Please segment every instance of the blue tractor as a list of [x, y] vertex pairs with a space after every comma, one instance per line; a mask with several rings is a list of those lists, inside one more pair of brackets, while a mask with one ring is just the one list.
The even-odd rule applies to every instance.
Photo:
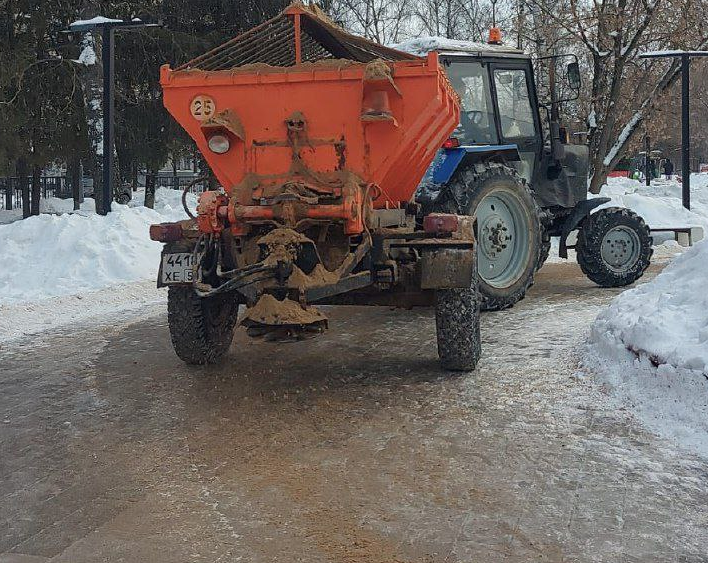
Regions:
[[[616, 207], [595, 209], [608, 202], [608, 198], [587, 198], [588, 147], [569, 143], [559, 119], [559, 104], [577, 96], [580, 86], [578, 62], [573, 56], [561, 72], [556, 71], [565, 56], [548, 57], [538, 65], [550, 68], [548, 80], [549, 100], [539, 100], [531, 57], [519, 50], [500, 45], [434, 40], [427, 42], [427, 50], [436, 50], [461, 101], [462, 115], [459, 127], [438, 154], [418, 189], [416, 199], [425, 212], [438, 211], [475, 216], [478, 247], [479, 285], [483, 310], [499, 310], [507, 308], [522, 299], [548, 256], [552, 237], [559, 237], [559, 255], [565, 258], [569, 247], [575, 248], [580, 268], [592, 281], [603, 287], [625, 286], [640, 278], [649, 265], [652, 252], [650, 232], [642, 218], [630, 210]], [[426, 46], [426, 41], [414, 40], [415, 54], [421, 55], [421, 45]], [[575, 230], [578, 237], [570, 247], [568, 236]], [[406, 44], [397, 47], [406, 50]]]

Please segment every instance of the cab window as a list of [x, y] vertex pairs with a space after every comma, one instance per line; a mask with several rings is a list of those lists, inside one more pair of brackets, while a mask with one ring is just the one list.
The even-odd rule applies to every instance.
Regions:
[[493, 73], [498, 105], [501, 130], [503, 138], [508, 139], [531, 137], [535, 137], [535, 126], [525, 69], [495, 69]]
[[480, 62], [452, 62], [447, 69], [448, 76], [461, 101], [461, 120], [459, 130], [463, 144], [494, 144], [498, 142], [495, 123], [487, 69]]

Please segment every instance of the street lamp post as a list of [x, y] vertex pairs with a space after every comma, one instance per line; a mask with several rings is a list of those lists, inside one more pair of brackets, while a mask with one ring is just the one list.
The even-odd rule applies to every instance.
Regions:
[[659, 51], [640, 54], [639, 58], [671, 58], [680, 57], [681, 61], [681, 83], [682, 93], [681, 97], [682, 147], [682, 202], [684, 207], [690, 210], [690, 119], [689, 111], [690, 107], [689, 89], [690, 83], [690, 59], [694, 57], [704, 57], [708, 56], [708, 51]]
[[115, 72], [115, 64], [114, 51], [116, 30], [126, 30], [150, 27], [158, 27], [162, 24], [154, 23], [145, 23], [139, 20], [128, 21], [99, 17], [93, 19], [76, 21], [69, 26], [68, 32], [77, 32], [100, 31], [102, 38], [103, 89], [103, 131], [102, 178], [102, 202], [101, 209], [96, 210], [99, 214], [104, 215], [111, 211], [111, 205], [113, 197], [113, 179], [114, 157], [113, 151], [115, 134], [113, 114], [115, 107], [114, 82]]

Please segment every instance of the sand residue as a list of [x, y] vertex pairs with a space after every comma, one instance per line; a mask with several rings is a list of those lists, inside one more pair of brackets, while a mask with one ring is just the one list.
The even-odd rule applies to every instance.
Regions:
[[242, 324], [248, 324], [249, 321], [261, 324], [272, 325], [304, 325], [326, 320], [326, 318], [317, 308], [310, 306], [304, 306], [297, 302], [287, 298], [281, 301], [269, 294], [263, 294], [258, 301], [253, 307], [247, 308]]
[[306, 236], [292, 229], [286, 228], [276, 228], [271, 231], [259, 239], [258, 244], [267, 246], [267, 256], [263, 263], [268, 264], [275, 264], [280, 261], [292, 262], [296, 260], [301, 244], [308, 242], [312, 242]]
[[288, 280], [288, 285], [292, 287], [297, 287], [302, 288], [326, 285], [334, 284], [341, 278], [337, 272], [331, 272], [325, 268], [322, 264], [317, 264], [310, 274], [306, 274], [298, 267], [294, 266], [293, 271]]

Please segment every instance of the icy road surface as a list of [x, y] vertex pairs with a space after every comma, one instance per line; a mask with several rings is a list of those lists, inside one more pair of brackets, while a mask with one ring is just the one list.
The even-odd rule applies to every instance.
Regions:
[[201, 369], [187, 368], [172, 354], [162, 305], [147, 305], [142, 318], [126, 316], [109, 318], [103, 326], [80, 325], [10, 343], [0, 350], [0, 562], [11, 563], [122, 561], [135, 562], [430, 563], [524, 562], [708, 562], [708, 472], [706, 462], [645, 431], [628, 410], [612, 406], [601, 384], [577, 369], [578, 357], [592, 320], [617, 292], [594, 288], [575, 265], [552, 264], [544, 268], [528, 298], [510, 311], [483, 317], [484, 358], [476, 373], [448, 375], [437, 368], [432, 311], [332, 308], [330, 333], [309, 342], [281, 345], [250, 341], [239, 331], [225, 366]]

